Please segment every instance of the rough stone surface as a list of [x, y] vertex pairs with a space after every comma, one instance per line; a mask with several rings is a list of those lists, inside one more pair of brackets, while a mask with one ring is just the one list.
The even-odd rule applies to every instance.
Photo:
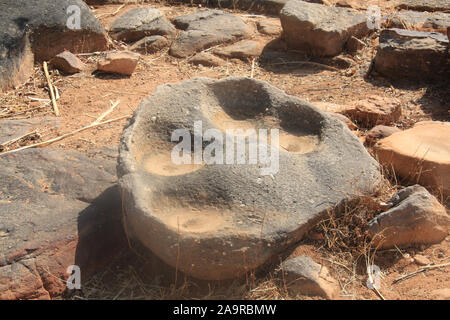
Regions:
[[281, 32], [281, 27], [279, 24], [269, 21], [265, 20], [261, 20], [257, 22], [257, 28], [260, 33], [268, 35], [279, 35]]
[[417, 123], [413, 128], [393, 134], [387, 138], [381, 140], [374, 146], [374, 150], [380, 162], [388, 167], [393, 169], [397, 175], [403, 179], [413, 182], [417, 182], [436, 191], [443, 192], [444, 195], [450, 195], [450, 142], [448, 138], [450, 135], [450, 124], [444, 122], [430, 121]]
[[33, 131], [38, 127], [42, 127], [44, 125], [54, 128], [59, 126], [59, 119], [54, 117], [45, 117], [38, 120], [37, 118], [16, 120], [2, 120], [0, 123], [0, 145], [4, 144], [5, 142], [13, 140]]
[[[154, 93], [142, 102], [131, 121], [122, 134], [118, 169], [125, 207], [125, 219], [129, 235], [140, 242], [167, 263], [197, 278], [216, 280], [238, 277], [250, 269], [256, 268], [303, 237], [313, 225], [331, 209], [346, 199], [358, 198], [360, 194], [371, 193], [378, 184], [380, 177], [378, 165], [369, 155], [356, 136], [340, 121], [322, 112], [307, 102], [289, 95], [263, 81], [246, 78], [231, 77], [221, 80], [197, 78], [179, 83], [159, 86]], [[172, 132], [177, 128], [186, 128], [192, 132], [194, 121], [202, 120], [203, 131], [215, 128], [221, 132], [238, 128], [280, 128], [280, 148], [271, 148], [274, 155], [279, 151], [279, 170], [271, 175], [261, 175], [261, 169], [270, 165], [230, 164], [196, 164], [175, 165], [171, 160], [171, 151], [176, 143], [170, 142]], [[231, 144], [235, 136], [229, 133], [224, 137]], [[204, 145], [205, 153], [210, 154], [210, 149]], [[195, 141], [200, 137], [197, 131]]]
[[49, 61], [49, 64], [61, 71], [68, 74], [72, 74], [77, 73], [81, 71], [85, 68], [85, 64], [76, 56], [69, 51], [65, 51], [57, 55]]
[[297, 294], [315, 296], [319, 296], [328, 299], [335, 299], [339, 294], [339, 284], [335, 279], [331, 277], [327, 268], [316, 263], [309, 257], [305, 256], [297, 256], [299, 257], [292, 258], [285, 261], [280, 266], [283, 273], [283, 277], [289, 291], [293, 294]]
[[401, 106], [400, 101], [394, 98], [390, 98], [377, 96], [370, 96], [366, 99], [352, 102], [348, 104], [345, 109], [339, 112], [347, 116], [361, 126], [369, 128], [379, 124], [390, 124], [399, 120], [401, 113]]
[[171, 46], [169, 53], [176, 57], [186, 57], [218, 44], [237, 40], [250, 36], [252, 32], [251, 28], [239, 17], [221, 10], [199, 10], [195, 13], [176, 17], [173, 22], [177, 28], [183, 30]]
[[47, 299], [62, 294], [66, 289], [65, 283], [58, 279], [67, 279], [66, 268], [75, 264], [81, 267], [82, 287], [84, 280], [100, 268], [104, 267], [127, 246], [121, 223], [121, 204], [115, 176], [116, 150], [102, 150], [102, 156], [92, 153], [90, 157], [74, 151], [47, 148], [45, 149], [30, 149], [0, 157], [0, 299]]
[[378, 125], [369, 130], [366, 137], [366, 141], [370, 144], [374, 144], [379, 140], [386, 138], [392, 135], [392, 134], [402, 131], [399, 129], [400, 128], [381, 125]]
[[161, 50], [162, 49], [169, 46], [170, 45], [170, 41], [166, 38], [162, 36], [156, 35], [152, 36], [146, 37], [140, 40], [135, 43], [130, 47], [130, 51], [134, 51], [138, 52], [142, 54], [151, 54]]
[[427, 11], [431, 12], [436, 11], [446, 11], [450, 10], [450, 3], [446, 0], [401, 0], [399, 4], [397, 6], [398, 9], [407, 9], [419, 11]]
[[446, 209], [424, 187], [417, 185], [400, 190], [390, 201], [393, 207], [389, 210], [379, 215], [369, 222], [369, 230], [373, 239], [373, 245], [382, 248], [391, 248], [397, 246], [407, 247], [416, 244], [429, 244], [438, 243], [444, 239], [448, 234], [450, 226], [450, 218], [446, 212]]
[[[50, 0], [20, 0], [14, 1], [0, 0], [0, 49], [0, 90], [5, 90], [17, 85], [24, 83], [33, 71], [33, 59], [39, 61], [48, 60], [66, 49], [74, 53], [99, 51], [107, 49], [107, 41], [105, 32], [100, 22], [93, 14], [84, 2], [80, 0], [61, 0], [57, 2]], [[81, 30], [72, 30], [67, 28], [67, 22], [71, 15], [66, 13], [67, 8], [73, 4], [81, 8], [80, 17]]]
[[450, 65], [447, 58], [449, 53], [447, 53], [449, 41], [447, 37], [439, 33], [412, 31], [393, 28], [382, 30], [380, 36], [380, 43], [374, 63], [374, 70], [381, 74], [391, 78], [422, 80], [427, 80], [442, 77], [446, 77], [450, 71]]
[[127, 42], [133, 42], [141, 39], [147, 36], [155, 35], [168, 36], [175, 35], [176, 31], [173, 25], [168, 21], [165, 18], [159, 10], [154, 8], [149, 8], [136, 8], [129, 10], [120, 16], [110, 24], [109, 29], [111, 35], [114, 39]]
[[316, 56], [335, 56], [342, 52], [345, 48], [347, 43], [351, 37], [361, 38], [369, 32], [366, 15], [347, 8], [333, 7], [293, 0], [287, 3], [280, 12], [280, 18], [283, 30], [283, 34], [289, 48], [294, 49], [301, 50]]
[[386, 27], [391, 28], [395, 28], [406, 29], [404, 28], [412, 29], [420, 31], [433, 31], [438, 32], [445, 33], [447, 29], [450, 25], [450, 14], [440, 12], [436, 13], [432, 13], [411, 11], [400, 11], [402, 12], [397, 12], [386, 17]]
[[209, 53], [205, 52], [200, 52], [189, 59], [189, 63], [196, 65], [202, 65], [208, 67], [220, 66], [226, 64], [226, 61]]
[[127, 51], [121, 51], [119, 52], [111, 52], [106, 55], [105, 59], [99, 61], [97, 66], [97, 70], [102, 72], [113, 73], [124, 75], [131, 75], [134, 71], [140, 58], [139, 54]]
[[431, 261], [426, 257], [422, 255], [418, 254], [414, 256], [414, 261], [417, 265], [421, 266], [425, 266], [431, 264]]
[[251, 40], [243, 40], [228, 46], [215, 49], [214, 52], [217, 55], [229, 58], [248, 59], [260, 56], [263, 49], [263, 45], [259, 42]]

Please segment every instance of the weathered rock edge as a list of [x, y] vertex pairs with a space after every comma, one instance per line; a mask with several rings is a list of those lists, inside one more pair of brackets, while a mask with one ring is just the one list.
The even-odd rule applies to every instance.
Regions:
[[[122, 135], [119, 149], [118, 170], [119, 182], [122, 192], [125, 228], [129, 237], [139, 241], [168, 264], [194, 277], [209, 280], [218, 280], [238, 277], [261, 265], [303, 237], [308, 230], [331, 209], [347, 200], [358, 198], [362, 194], [371, 194], [380, 181], [379, 164], [370, 156], [356, 136], [340, 121], [320, 111], [310, 103], [289, 95], [261, 80], [235, 77], [220, 80], [197, 78], [174, 84], [161, 85], [141, 103]], [[214, 126], [200, 110], [203, 98], [223, 94], [224, 101], [242, 102], [246, 98], [233, 96], [230, 90], [256, 100], [263, 95], [267, 100], [269, 112], [298, 112], [311, 119], [320, 119], [321, 130], [321, 148], [307, 154], [291, 154], [280, 150], [280, 171], [272, 177], [262, 176], [262, 185], [256, 182], [260, 177], [258, 168], [239, 165], [210, 165], [184, 175], [167, 177], [147, 172], [136, 162], [135, 154], [147, 146], [137, 141], [162, 133], [170, 141], [170, 132], [177, 128], [187, 128], [186, 121], [202, 120], [205, 128]], [[180, 231], [179, 227], [170, 227], [151, 209], [169, 197], [173, 197], [182, 204], [197, 205], [207, 199], [208, 205], [226, 202], [226, 208], [239, 207], [239, 203], [250, 203], [255, 210], [253, 215], [259, 220], [257, 224], [245, 220], [242, 225], [232, 224], [231, 230], [215, 230], [199, 234]], [[166, 127], [158, 132], [142, 129], [157, 126], [166, 121]]]

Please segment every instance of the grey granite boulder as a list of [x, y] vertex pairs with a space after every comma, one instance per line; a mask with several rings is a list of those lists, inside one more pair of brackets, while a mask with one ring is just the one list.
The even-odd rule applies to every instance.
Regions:
[[445, 78], [450, 73], [450, 64], [448, 60], [448, 51], [449, 39], [444, 35], [439, 33], [414, 31], [399, 29], [383, 29], [380, 35], [380, 42], [377, 54], [374, 60], [374, 70], [380, 74], [392, 78], [403, 79], [426, 80]]
[[176, 27], [183, 30], [179, 35], [172, 45], [169, 53], [176, 57], [186, 57], [218, 44], [234, 41], [251, 36], [252, 29], [239, 17], [227, 12], [219, 10], [199, 10], [195, 13], [176, 17], [173, 21]]
[[109, 27], [109, 32], [114, 39], [129, 42], [133, 42], [141, 39], [147, 36], [155, 35], [166, 36], [171, 36], [175, 35], [176, 31], [174, 27], [162, 14], [158, 9], [145, 7], [143, 8], [135, 8], [127, 11], [112, 22]]
[[294, 0], [290, 0], [283, 8], [280, 13], [280, 18], [283, 30], [283, 34], [287, 44], [288, 48], [301, 50], [315, 56], [334, 56], [339, 54], [345, 49], [346, 45], [353, 37], [360, 38], [369, 33], [367, 25], [367, 18], [365, 14], [348, 8], [334, 7]]
[[[33, 70], [33, 59], [39, 61], [48, 60], [65, 50], [71, 51], [73, 53], [100, 51], [107, 49], [107, 39], [102, 25], [83, 1], [79, 0], [61, 0], [56, 2], [51, 0], [19, 0], [15, 1], [5, 0], [0, 0], [0, 91], [25, 82]], [[79, 16], [80, 28], [76, 25]]]
[[[141, 103], [122, 135], [119, 151], [118, 173], [124, 201], [124, 223], [129, 236], [137, 240], [167, 263], [188, 274], [201, 279], [217, 280], [237, 277], [261, 265], [303, 237], [308, 230], [331, 209], [347, 200], [357, 198], [362, 194], [369, 194], [377, 187], [380, 177], [378, 164], [368, 153], [359, 140], [340, 120], [320, 111], [308, 102], [287, 94], [263, 81], [248, 78], [231, 77], [223, 79], [197, 78], [175, 84], [161, 85]], [[269, 129], [270, 143], [261, 134], [257, 140], [250, 139], [252, 129]], [[185, 146], [183, 153], [185, 161], [180, 163], [179, 141]], [[190, 154], [192, 140], [197, 151], [193, 163]], [[279, 129], [279, 143], [275, 138], [273, 129]], [[250, 157], [259, 148], [258, 159]], [[226, 131], [235, 129], [250, 130], [246, 132]]]

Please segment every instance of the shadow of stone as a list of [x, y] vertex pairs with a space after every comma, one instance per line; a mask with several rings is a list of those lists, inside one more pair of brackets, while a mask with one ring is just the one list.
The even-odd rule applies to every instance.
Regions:
[[121, 255], [124, 251], [129, 250], [124, 230], [122, 224], [121, 200], [119, 187], [116, 185], [107, 189], [99, 196], [85, 209], [78, 215], [78, 241], [75, 253], [75, 265], [80, 267], [82, 279], [82, 283], [92, 275], [108, 265], [113, 260]]

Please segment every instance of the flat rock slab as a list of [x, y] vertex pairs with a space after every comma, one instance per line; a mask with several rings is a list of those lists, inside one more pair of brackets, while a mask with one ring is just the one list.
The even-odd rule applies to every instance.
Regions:
[[173, 22], [177, 28], [183, 30], [171, 46], [169, 53], [176, 57], [186, 57], [218, 44], [234, 41], [248, 37], [252, 34], [252, 30], [240, 17], [224, 11], [218, 10], [199, 10], [195, 13], [176, 17]]
[[301, 50], [316, 56], [335, 56], [342, 52], [345, 48], [347, 43], [352, 37], [360, 38], [369, 33], [366, 15], [350, 8], [333, 7], [301, 1], [293, 0], [287, 3], [280, 12], [280, 18], [284, 37], [289, 48], [294, 49]]
[[380, 35], [380, 42], [377, 54], [374, 60], [374, 70], [380, 74], [391, 78], [398, 79], [431, 80], [440, 78], [444, 78], [450, 73], [450, 64], [448, 61], [448, 49], [449, 41], [446, 35], [433, 32], [423, 32], [397, 29], [383, 29]]
[[260, 56], [264, 47], [262, 43], [256, 41], [250, 40], [243, 40], [228, 46], [215, 49], [214, 52], [215, 54], [223, 57], [232, 58], [236, 58], [246, 60], [251, 58]]
[[[86, 4], [80, 0], [62, 0], [56, 2], [52, 0], [20, 0], [14, 1], [0, 0], [0, 15], [0, 90], [5, 90], [17, 85], [24, 83], [33, 71], [33, 63], [34, 59], [38, 61], [49, 60], [66, 49], [74, 53], [100, 51], [107, 49], [107, 41], [106, 34], [100, 22], [93, 14]], [[79, 7], [80, 19], [80, 28], [70, 29], [66, 26], [74, 16], [74, 11], [70, 11], [71, 6]]]
[[157, 35], [153, 35], [155, 36], [149, 36], [142, 39], [136, 42], [130, 47], [130, 51], [134, 51], [138, 52], [142, 54], [151, 54], [159, 51], [164, 48], [169, 46], [170, 45], [170, 41], [165, 37]]
[[217, 57], [210, 53], [206, 52], [200, 52], [188, 60], [190, 64], [198, 65], [202, 65], [208, 67], [220, 66], [226, 64], [226, 61], [218, 57]]
[[438, 243], [445, 239], [449, 233], [450, 223], [450, 217], [447, 213], [445, 207], [423, 187], [419, 185], [416, 185], [400, 190], [388, 203], [393, 206], [391, 209], [379, 215], [368, 223], [369, 230], [372, 237], [372, 245], [381, 248], [393, 248], [397, 246], [404, 247], [420, 244], [431, 244]]
[[257, 22], [257, 28], [260, 33], [267, 35], [279, 35], [281, 32], [281, 25], [277, 23], [270, 21], [265, 20], [261, 20]]
[[[231, 77], [221, 80], [197, 78], [179, 83], [163, 85], [141, 103], [133, 118], [122, 134], [118, 170], [125, 203], [124, 219], [130, 236], [137, 240], [167, 263], [192, 276], [203, 279], [216, 280], [238, 277], [266, 262], [297, 241], [330, 209], [348, 199], [358, 198], [360, 194], [370, 194], [378, 184], [380, 177], [378, 164], [368, 153], [357, 138], [340, 120], [320, 111], [310, 103], [289, 95], [263, 81], [247, 78]], [[238, 129], [279, 129], [279, 145], [272, 139], [274, 145], [260, 144], [270, 149], [274, 161], [240, 164], [234, 160], [234, 152], [213, 150], [207, 141], [201, 142], [201, 135], [213, 132], [221, 135], [227, 146], [235, 146], [237, 132], [226, 131]], [[215, 155], [218, 162], [206, 160], [198, 163], [176, 164], [172, 161], [172, 150], [179, 142], [170, 142], [173, 131], [184, 128], [190, 132], [198, 148], [207, 155]], [[202, 130], [194, 129], [194, 121], [202, 121]], [[246, 150], [257, 146], [245, 139]], [[218, 164], [231, 156], [230, 164]], [[192, 141], [188, 134], [183, 140]], [[245, 154], [238, 159], [249, 159]]]
[[386, 27], [390, 28], [411, 29], [422, 31], [440, 32], [445, 34], [447, 29], [450, 25], [450, 14], [440, 12], [434, 13], [411, 11], [404, 11], [400, 12], [397, 12], [386, 17], [383, 19], [386, 19], [387, 25]]
[[389, 168], [393, 168], [398, 176], [409, 181], [417, 182], [424, 186], [429, 187], [434, 191], [442, 192], [444, 195], [450, 195], [450, 141], [448, 138], [450, 135], [450, 124], [445, 122], [430, 121], [417, 123], [413, 128], [399, 132], [379, 141], [374, 147], [376, 153], [380, 162]]
[[31, 149], [6, 155], [0, 157], [0, 299], [47, 299], [62, 294], [66, 289], [66, 284], [59, 279], [67, 279], [66, 269], [71, 265], [77, 265], [81, 268], [82, 286], [84, 280], [95, 271], [109, 263], [125, 246], [126, 242], [120, 220], [120, 196], [116, 187], [115, 163], [116, 151], [108, 149], [103, 149], [88, 156], [74, 151], [48, 148], [44, 149]]
[[147, 36], [155, 35], [166, 36], [171, 36], [175, 35], [176, 31], [174, 27], [163, 15], [160, 10], [153, 8], [135, 8], [125, 12], [112, 22], [109, 27], [110, 34], [114, 39], [127, 42], [133, 42], [141, 39]]
[[398, 6], [397, 4], [397, 8], [402, 9], [407, 9], [419, 11], [427, 11], [431, 12], [436, 11], [446, 11], [450, 10], [450, 3], [446, 0], [400, 0]]

